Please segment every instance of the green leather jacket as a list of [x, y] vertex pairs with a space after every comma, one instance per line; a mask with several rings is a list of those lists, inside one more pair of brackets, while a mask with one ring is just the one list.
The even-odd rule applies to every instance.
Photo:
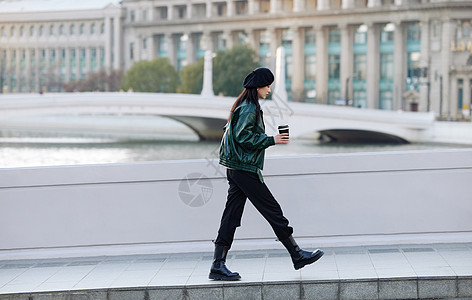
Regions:
[[230, 122], [225, 127], [225, 131], [221, 143], [219, 151], [219, 163], [229, 168], [257, 173], [262, 182], [261, 170], [263, 169], [264, 161], [265, 149], [270, 146], [275, 145], [274, 137], [266, 135], [261, 110], [261, 115], [256, 125], [256, 105], [248, 101], [244, 101], [241, 105], [236, 108], [232, 114]]

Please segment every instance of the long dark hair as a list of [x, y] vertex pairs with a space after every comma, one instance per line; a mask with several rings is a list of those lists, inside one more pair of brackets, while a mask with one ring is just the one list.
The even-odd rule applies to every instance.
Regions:
[[245, 101], [251, 102], [255, 104], [256, 106], [256, 121], [257, 123], [260, 117], [260, 109], [261, 111], [260, 105], [258, 100], [259, 98], [257, 88], [245, 88], [237, 98], [232, 107], [228, 118], [228, 124], [231, 120], [231, 118], [233, 113], [235, 109]]

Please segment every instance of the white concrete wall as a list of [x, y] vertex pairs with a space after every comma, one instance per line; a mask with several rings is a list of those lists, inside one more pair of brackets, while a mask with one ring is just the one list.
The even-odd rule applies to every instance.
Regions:
[[[200, 251], [211, 251], [226, 198], [227, 183], [222, 175], [225, 170], [213, 160], [190, 160], [185, 161], [150, 162], [125, 164], [91, 165], [6, 169], [0, 169], [0, 259], [32, 257], [107, 255], [113, 254]], [[295, 230], [294, 235], [303, 246], [319, 246], [472, 241], [472, 206], [470, 184], [472, 180], [472, 150], [444, 150], [440, 151], [422, 151], [275, 157], [266, 159], [265, 179]], [[241, 227], [237, 231], [234, 249], [275, 248], [280, 246], [269, 226], [248, 202]], [[184, 203], [182, 196], [194, 197], [203, 193], [206, 204], [199, 207], [192, 207]], [[185, 193], [186, 177], [192, 185], [201, 175], [204, 179], [201, 183], [205, 188], [195, 184]]]

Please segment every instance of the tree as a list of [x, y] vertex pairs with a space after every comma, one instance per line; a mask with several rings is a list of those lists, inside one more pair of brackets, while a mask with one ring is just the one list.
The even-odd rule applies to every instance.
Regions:
[[127, 90], [131, 88], [133, 91], [140, 92], [164, 92], [171, 93], [176, 91], [178, 80], [178, 76], [177, 72], [169, 62], [167, 58], [158, 58], [151, 61], [140, 61], [133, 64], [133, 65], [126, 73], [123, 80], [122, 89]]
[[182, 93], [186, 93], [197, 94], [201, 93], [203, 82], [203, 77], [204, 59], [200, 58], [196, 63], [188, 65], [182, 68], [179, 73], [181, 81], [181, 85], [177, 90], [177, 92]]
[[98, 72], [94, 73], [89, 73], [86, 78], [77, 81], [67, 82], [62, 84], [63, 89], [67, 92], [78, 91], [84, 92], [89, 91], [118, 91], [120, 86], [123, 75], [123, 70], [111, 70], [107, 73], [105, 69], [101, 68]]
[[243, 88], [242, 84], [245, 76], [253, 70], [258, 67], [258, 63], [256, 62], [257, 56], [256, 52], [247, 45], [238, 45], [240, 46], [235, 46], [229, 51], [223, 52], [219, 51], [213, 61], [213, 87], [216, 94], [220, 94], [221, 93], [226, 96], [238, 96], [241, 92]]

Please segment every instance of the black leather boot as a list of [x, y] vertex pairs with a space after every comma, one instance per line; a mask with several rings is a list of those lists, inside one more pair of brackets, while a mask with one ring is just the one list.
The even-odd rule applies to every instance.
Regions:
[[306, 265], [314, 263], [324, 255], [324, 253], [322, 250], [318, 249], [313, 252], [303, 251], [305, 250], [300, 249], [296, 242], [291, 235], [290, 237], [286, 239], [281, 241], [290, 254], [295, 270], [302, 268]]
[[209, 279], [217, 280], [232, 281], [240, 280], [241, 276], [236, 272], [232, 272], [227, 268], [225, 264], [227, 253], [229, 248], [225, 246], [215, 245], [214, 259], [210, 270]]

